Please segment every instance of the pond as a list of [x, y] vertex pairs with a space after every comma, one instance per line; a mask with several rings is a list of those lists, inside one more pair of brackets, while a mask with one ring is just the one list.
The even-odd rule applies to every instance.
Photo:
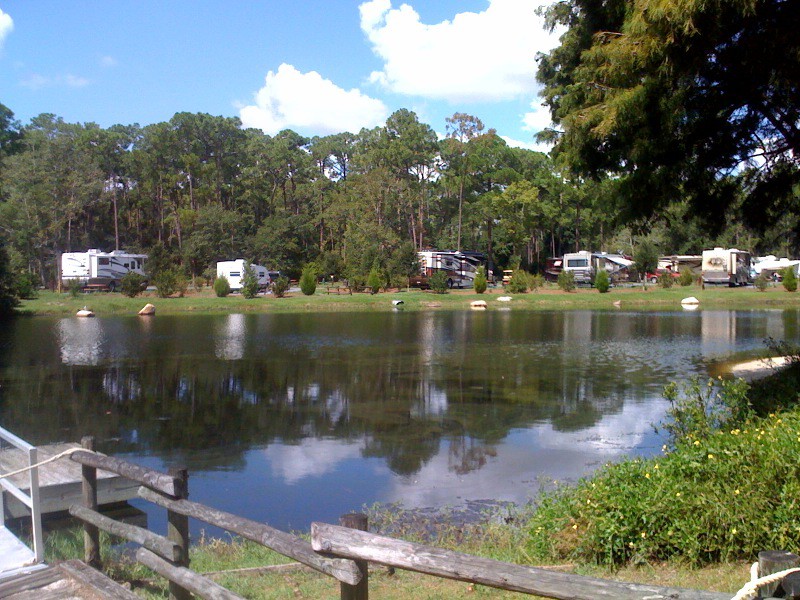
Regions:
[[611, 459], [658, 453], [663, 442], [652, 426], [664, 417], [663, 385], [695, 374], [708, 375], [722, 361], [761, 355], [766, 338], [797, 340], [800, 317], [799, 311], [593, 312], [531, 312], [494, 310], [482, 312], [212, 315], [94, 318], [19, 318], [0, 330], [0, 425], [35, 444], [78, 440], [85, 435], [97, 436], [99, 450], [160, 469], [181, 465], [189, 468], [191, 499], [286, 529], [307, 529], [312, 520], [336, 522], [338, 516], [376, 502], [400, 502], [407, 507], [437, 507], [484, 499], [521, 502], [533, 497], [547, 480], [574, 480]]

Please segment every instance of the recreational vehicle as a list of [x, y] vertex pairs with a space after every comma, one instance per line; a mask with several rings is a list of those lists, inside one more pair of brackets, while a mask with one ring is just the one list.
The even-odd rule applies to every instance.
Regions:
[[[245, 275], [245, 270], [246, 262], [243, 258], [229, 261], [221, 261], [217, 263], [217, 278], [225, 277], [230, 285], [230, 289], [234, 291], [241, 290], [243, 286], [243, 282]], [[268, 269], [262, 266], [250, 263], [250, 267], [254, 270], [258, 283], [259, 289], [265, 289], [270, 285], [271, 281]]]
[[425, 278], [430, 277], [435, 271], [444, 271], [447, 276], [447, 284], [449, 288], [459, 287], [457, 288], [472, 287], [478, 266], [485, 265], [485, 256], [477, 252], [447, 251], [437, 251], [433, 250], [418, 252], [421, 274]]
[[745, 285], [752, 283], [751, 272], [751, 256], [748, 252], [735, 249], [725, 249], [718, 247], [711, 250], [705, 250], [702, 254], [702, 279], [705, 284], [726, 284], [730, 286]]
[[131, 254], [121, 251], [103, 252], [97, 249], [90, 249], [85, 252], [73, 252], [63, 253], [61, 257], [61, 274], [62, 282], [66, 284], [72, 281], [76, 281], [83, 286], [104, 286], [114, 292], [120, 285], [121, 279], [131, 271], [143, 276], [147, 255], [143, 254]]
[[592, 284], [594, 279], [594, 270], [592, 266], [592, 254], [586, 250], [574, 253], [565, 253], [562, 260], [562, 267], [563, 271], [572, 272], [576, 283], [583, 284]]

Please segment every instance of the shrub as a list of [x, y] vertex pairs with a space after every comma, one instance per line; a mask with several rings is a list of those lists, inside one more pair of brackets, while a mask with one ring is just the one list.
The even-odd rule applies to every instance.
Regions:
[[607, 293], [610, 288], [610, 280], [607, 269], [599, 269], [595, 277], [594, 285], [599, 293]]
[[142, 274], [130, 271], [120, 280], [120, 290], [122, 294], [130, 298], [134, 298], [142, 293], [146, 284], [146, 279]]
[[542, 288], [544, 285], [544, 277], [540, 274], [537, 274], [529, 276], [529, 284], [531, 289], [535, 292]]
[[665, 271], [658, 275], [658, 285], [663, 289], [668, 289], [672, 287], [674, 283], [674, 279], [672, 273], [668, 271]]
[[276, 298], [283, 298], [286, 294], [289, 288], [289, 279], [284, 276], [280, 276], [272, 282], [271, 287], [273, 293]]
[[10, 316], [19, 304], [19, 300], [16, 294], [16, 287], [14, 284], [14, 280], [9, 257], [4, 243], [0, 240], [0, 318], [4, 318]]
[[228, 296], [231, 292], [231, 288], [228, 280], [224, 275], [215, 279], [213, 284], [213, 288], [216, 296], [221, 298]]
[[566, 292], [573, 292], [576, 288], [576, 284], [573, 271], [562, 270], [558, 275], [557, 284], [560, 289]]
[[315, 293], [317, 285], [316, 276], [317, 271], [315, 266], [311, 265], [306, 265], [303, 269], [300, 279], [299, 284], [302, 293], [307, 296], [311, 296]]
[[67, 292], [73, 298], [77, 298], [83, 288], [82, 284], [79, 280], [75, 279], [69, 279], [66, 284], [65, 288]]
[[373, 266], [369, 273], [367, 279], [366, 286], [373, 295], [378, 293], [382, 285], [382, 280], [380, 272], [377, 266]]
[[762, 272], [758, 275], [754, 281], [754, 285], [759, 291], [764, 292], [769, 286], [770, 281], [766, 274]]
[[782, 277], [782, 284], [786, 291], [791, 292], [795, 292], [797, 289], [797, 279], [794, 267], [787, 267], [781, 271]]
[[486, 276], [485, 267], [481, 266], [477, 269], [474, 281], [474, 291], [478, 294], [482, 294], [486, 291], [487, 287], [487, 280]]
[[15, 279], [16, 287], [16, 294], [18, 298], [25, 299], [34, 299], [38, 297], [37, 284], [36, 277], [31, 273], [26, 271], [17, 275]]
[[509, 292], [514, 294], [523, 293], [527, 293], [529, 286], [529, 280], [528, 273], [522, 269], [516, 269], [514, 272], [508, 284], [507, 288]]
[[446, 272], [441, 270], [437, 270], [429, 277], [428, 281], [431, 289], [434, 293], [441, 294], [445, 294], [448, 290], [448, 286], [447, 282], [448, 280]]
[[250, 262], [245, 262], [243, 272], [241, 293], [244, 298], [249, 299], [255, 298], [259, 289], [259, 285], [257, 276], [255, 270]]
[[176, 267], [171, 267], [162, 270], [153, 277], [153, 283], [157, 289], [157, 293], [160, 298], [166, 298], [176, 294], [182, 298], [188, 286], [188, 281], [184, 274]]
[[691, 269], [687, 267], [680, 268], [678, 282], [680, 286], [684, 287], [688, 287], [693, 283], [694, 279], [694, 274]]

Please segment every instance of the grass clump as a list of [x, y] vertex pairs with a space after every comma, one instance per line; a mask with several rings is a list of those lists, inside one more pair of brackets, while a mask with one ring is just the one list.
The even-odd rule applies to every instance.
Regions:
[[605, 466], [591, 478], [580, 481], [575, 487], [563, 487], [544, 496], [530, 524], [528, 548], [535, 558], [549, 560], [571, 560], [613, 566], [676, 559], [695, 566], [756, 556], [758, 551], [771, 548], [797, 548], [800, 543], [800, 527], [796, 518], [800, 505], [800, 415], [798, 409], [756, 418], [743, 400], [741, 383], [728, 388], [712, 386], [707, 390], [691, 383], [678, 404], [673, 404], [673, 425], [671, 447], [664, 446], [665, 455], [649, 460], [636, 459]]

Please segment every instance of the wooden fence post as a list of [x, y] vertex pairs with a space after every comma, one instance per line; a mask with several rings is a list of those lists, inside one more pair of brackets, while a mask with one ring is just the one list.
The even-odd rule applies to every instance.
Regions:
[[[167, 509], [168, 530], [167, 537], [181, 548], [181, 555], [174, 565], [189, 568], [189, 517]], [[175, 479], [175, 495], [177, 499], [188, 499], [188, 470], [184, 467], [179, 468], [170, 468], [168, 472]], [[192, 597], [190, 592], [175, 582], [170, 581], [169, 588], [171, 597], [177, 600], [188, 600]]]
[[[759, 573], [759, 577], [762, 577], [785, 570], [800, 566], [800, 556], [787, 551], [772, 550], [774, 551], [762, 551], [758, 553]], [[779, 582], [760, 587], [760, 593], [762, 598], [771, 598], [780, 584]]]
[[[341, 600], [368, 600], [369, 596], [368, 579], [368, 561], [354, 560], [356, 566], [361, 573], [362, 577], [359, 583], [355, 585], [340, 583], [340, 596]], [[362, 531], [368, 531], [368, 519], [366, 515], [362, 513], [351, 513], [340, 516], [340, 523], [341, 526]]]
[[[99, 530], [96, 526], [84, 522], [84, 563], [98, 570], [101, 568]], [[94, 511], [98, 509], [97, 490], [97, 468], [82, 464], [82, 498], [84, 507]], [[89, 451], [94, 451], [95, 439], [91, 436], [86, 436], [81, 439], [82, 448]]]

